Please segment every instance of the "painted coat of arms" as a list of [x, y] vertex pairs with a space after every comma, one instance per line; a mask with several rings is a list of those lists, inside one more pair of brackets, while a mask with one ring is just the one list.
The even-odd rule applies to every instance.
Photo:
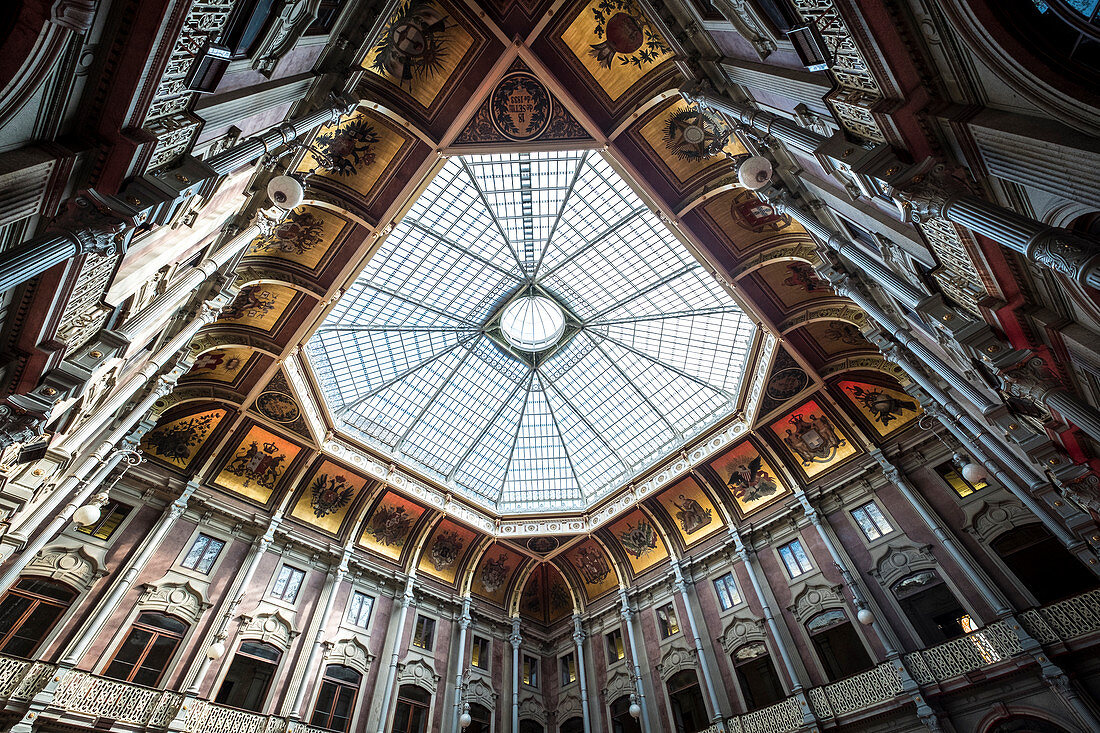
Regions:
[[310, 505], [316, 517], [321, 518], [335, 513], [349, 504], [354, 495], [355, 491], [346, 477], [340, 475], [330, 476], [322, 472], [316, 476], [310, 486], [311, 494]]
[[757, 234], [767, 231], [779, 231], [789, 226], [791, 222], [790, 216], [777, 214], [772, 206], [757, 199], [756, 195], [747, 191], [736, 197], [731, 206], [731, 215], [735, 223], [742, 228]]
[[272, 253], [289, 254], [303, 254], [321, 244], [323, 236], [323, 221], [308, 211], [294, 212], [273, 228], [270, 234], [266, 235], [253, 244], [250, 250], [251, 254], [268, 254]]
[[243, 453], [239, 453], [226, 465], [225, 470], [232, 474], [245, 479], [244, 486], [248, 487], [252, 481], [270, 491], [274, 488], [282, 472], [279, 468], [288, 457], [279, 451], [278, 446], [271, 442], [265, 442], [260, 448], [256, 441], [251, 441], [249, 446]]
[[321, 133], [315, 139], [315, 157], [320, 167], [327, 172], [341, 176], [355, 175], [361, 167], [367, 167], [375, 161], [374, 146], [382, 140], [374, 127], [365, 119], [357, 119], [343, 125]]
[[638, 67], [652, 63], [671, 51], [664, 40], [632, 0], [601, 0], [592, 10], [596, 22], [595, 33], [600, 42], [590, 46], [590, 53], [602, 67], [611, 69], [618, 57], [619, 64], [624, 66], [631, 65]]
[[839, 447], [846, 445], [846, 440], [839, 435], [828, 417], [823, 414], [810, 414], [808, 419], [799, 412], [789, 418], [788, 423], [793, 427], [785, 429], [786, 435], [782, 441], [801, 458], [802, 464], [807, 466], [816, 462], [823, 463], [830, 461], [836, 454]]
[[375, 48], [376, 55], [371, 65], [373, 71], [394, 77], [402, 84], [429, 77], [441, 71], [446, 53], [446, 16], [433, 4], [424, 0], [409, 0], [400, 7], [398, 11], [382, 31]]
[[677, 508], [675, 516], [685, 534], [689, 535], [710, 524], [712, 520], [712, 510], [705, 508], [695, 499], [679, 494], [679, 502], [672, 501]]
[[918, 411], [918, 403], [913, 400], [900, 400], [881, 390], [874, 389], [866, 390], [858, 385], [849, 385], [848, 390], [861, 405], [874, 415], [874, 420], [880, 423], [885, 427], [895, 420], [902, 417], [904, 411]]
[[507, 554], [501, 552], [496, 559], [489, 559], [483, 567], [480, 576], [480, 580], [486, 592], [493, 593], [503, 585], [507, 578], [508, 571]]
[[444, 530], [439, 533], [432, 546], [429, 556], [435, 570], [441, 571], [453, 565], [457, 561], [464, 544], [458, 533], [450, 530]]
[[636, 525], [627, 524], [627, 529], [619, 533], [619, 538], [625, 551], [634, 557], [639, 559], [646, 555], [657, 547], [657, 531], [648, 521], [642, 520]]
[[727, 485], [735, 497], [746, 503], [765, 498], [774, 494], [778, 491], [778, 485], [768, 472], [763, 470], [762, 458], [758, 455], [753, 457], [747, 464], [742, 461], [734, 467], [728, 480]]
[[545, 87], [531, 74], [521, 71], [506, 75], [497, 86], [490, 98], [490, 114], [493, 125], [499, 133], [510, 140], [521, 141], [531, 140], [542, 134], [550, 123], [552, 108], [552, 100]]
[[787, 269], [790, 274], [782, 282], [785, 286], [796, 288], [805, 292], [814, 292], [829, 291], [829, 286], [819, 278], [814, 270], [810, 265], [800, 262], [787, 264]]
[[213, 428], [216, 419], [220, 418], [220, 414], [209, 413], [187, 419], [170, 426], [156, 429], [148, 434], [144, 439], [145, 444], [154, 450], [156, 454], [171, 461], [186, 462], [192, 457], [192, 449], [201, 444]]
[[383, 546], [401, 547], [405, 540], [412, 526], [414, 519], [407, 512], [406, 506], [390, 506], [379, 506], [365, 531]]
[[278, 300], [278, 296], [274, 293], [261, 287], [255, 286], [250, 286], [241, 290], [237, 296], [229, 306], [222, 311], [221, 317], [228, 320], [260, 318], [269, 313], [273, 310]]
[[577, 561], [581, 575], [587, 584], [598, 585], [604, 581], [610, 572], [610, 567], [601, 553], [588, 547], [582, 547], [577, 555]]

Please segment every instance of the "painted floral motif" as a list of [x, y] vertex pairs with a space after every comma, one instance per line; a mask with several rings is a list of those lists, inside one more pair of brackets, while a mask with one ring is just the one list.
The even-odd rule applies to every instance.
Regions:
[[631, 65], [639, 67], [652, 63], [670, 50], [664, 40], [631, 0], [601, 0], [592, 10], [596, 22], [595, 33], [600, 42], [590, 46], [590, 53], [602, 67], [611, 69], [618, 57], [619, 64], [624, 66]]
[[310, 505], [316, 517], [321, 518], [337, 512], [348, 504], [354, 496], [355, 490], [346, 477], [338, 475], [330, 476], [325, 473], [320, 473], [314, 479], [310, 487], [311, 494]]
[[323, 242], [323, 221], [307, 210], [300, 213], [294, 211], [283, 221], [274, 227], [271, 233], [261, 238], [252, 245], [249, 254], [269, 254], [276, 253], [301, 255], [318, 246]]
[[320, 134], [315, 139], [315, 159], [322, 170], [340, 176], [351, 176], [357, 174], [360, 169], [371, 165], [376, 160], [375, 147], [381, 140], [379, 133], [366, 119], [358, 119]]
[[837, 342], [853, 346], [858, 346], [866, 343], [866, 341], [857, 327], [849, 323], [843, 322], [832, 322], [823, 333], [824, 337], [833, 342]]
[[382, 31], [374, 49], [376, 55], [370, 67], [376, 72], [393, 76], [403, 85], [435, 75], [443, 69], [443, 62], [447, 52], [445, 33], [448, 27], [445, 15], [433, 4], [424, 0], [410, 0], [402, 6]]
[[746, 503], [759, 500], [775, 494], [779, 488], [777, 483], [763, 467], [762, 458], [757, 454], [751, 458], [747, 464], [743, 460], [731, 468], [731, 474], [727, 482], [728, 487], [735, 497]]
[[800, 413], [794, 413], [787, 422], [793, 427], [785, 429], [786, 435], [783, 439], [784, 443], [801, 458], [803, 465], [810, 465], [816, 462], [823, 463], [830, 462], [837, 453], [838, 449], [846, 444], [846, 440], [838, 434], [829, 418], [822, 413], [811, 413], [807, 419]]
[[817, 292], [828, 291], [828, 285], [818, 277], [813, 268], [806, 263], [796, 262], [786, 265], [789, 275], [782, 281], [783, 285], [807, 292]]
[[409, 515], [405, 506], [393, 506], [387, 505], [378, 507], [365, 531], [383, 546], [401, 547], [405, 540], [412, 526], [414, 518]]
[[657, 548], [658, 538], [656, 529], [647, 520], [640, 520], [637, 525], [627, 524], [627, 529], [619, 533], [619, 538], [626, 552], [636, 558], [640, 559]]
[[464, 544], [458, 533], [451, 530], [445, 530], [440, 532], [433, 543], [430, 553], [430, 559], [436, 571], [442, 571], [456, 563]]
[[250, 441], [248, 448], [239, 453], [226, 465], [225, 471], [244, 479], [244, 487], [248, 487], [253, 481], [264, 488], [270, 490], [274, 488], [282, 472], [281, 466], [287, 459], [287, 455], [279, 451], [278, 446], [272, 442], [264, 442], [261, 448], [256, 441]]

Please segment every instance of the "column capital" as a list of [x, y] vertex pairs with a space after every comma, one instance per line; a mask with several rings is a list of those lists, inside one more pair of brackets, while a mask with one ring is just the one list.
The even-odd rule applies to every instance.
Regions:
[[970, 192], [966, 180], [957, 175], [953, 175], [945, 164], [929, 159], [923, 164], [915, 167], [911, 176], [907, 180], [894, 183], [890, 186], [888, 192], [898, 208], [902, 220], [918, 224], [929, 219], [944, 217], [944, 211], [952, 201]]

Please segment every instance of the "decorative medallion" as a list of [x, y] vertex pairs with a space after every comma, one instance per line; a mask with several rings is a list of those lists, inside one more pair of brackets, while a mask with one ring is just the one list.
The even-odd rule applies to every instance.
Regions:
[[731, 213], [734, 223], [743, 229], [756, 233], [763, 233], [768, 231], [777, 232], [791, 225], [790, 216], [777, 214], [771, 205], [758, 199], [755, 194], [749, 191], [745, 191], [735, 197], [731, 205]]
[[365, 118], [357, 118], [333, 128], [328, 128], [316, 137], [314, 143], [314, 157], [319, 167], [327, 172], [340, 176], [351, 176], [357, 174], [360, 169], [371, 165], [375, 160], [375, 147], [381, 140], [379, 134], [372, 124]]
[[445, 33], [448, 27], [446, 16], [433, 4], [424, 0], [410, 0], [399, 7], [398, 11], [383, 29], [374, 48], [374, 57], [370, 67], [376, 73], [388, 75], [398, 80], [403, 85], [411, 86], [413, 82], [431, 77], [444, 69], [444, 59], [447, 53]]
[[527, 546], [531, 551], [541, 555], [545, 555], [555, 550], [559, 546], [559, 542], [556, 538], [548, 536], [531, 537], [527, 542]]
[[464, 544], [457, 532], [444, 530], [438, 534], [432, 545], [429, 555], [433, 566], [437, 571], [441, 571], [454, 565], [458, 559]]
[[291, 396], [283, 392], [275, 391], [265, 391], [258, 396], [255, 402], [255, 408], [260, 414], [276, 423], [287, 424], [295, 422], [301, 416], [301, 411], [298, 405]]
[[605, 558], [598, 550], [588, 547], [581, 547], [576, 556], [577, 565], [581, 575], [585, 582], [590, 585], [599, 585], [605, 580], [610, 572], [610, 568]]
[[481, 584], [486, 592], [491, 594], [494, 593], [503, 586], [507, 579], [509, 570], [508, 563], [508, 554], [501, 552], [496, 559], [487, 559], [481, 570], [480, 577]]
[[729, 141], [729, 132], [727, 126], [715, 117], [696, 107], [687, 106], [681, 108], [669, 115], [663, 137], [666, 148], [678, 159], [693, 162], [705, 160], [721, 153]]
[[678, 497], [680, 501], [673, 500], [673, 504], [678, 508], [675, 514], [678, 523], [685, 534], [690, 535], [710, 524], [712, 520], [712, 510], [704, 507], [696, 500], [681, 493]]
[[316, 518], [323, 518], [338, 511], [348, 505], [355, 494], [355, 488], [345, 476], [319, 473], [310, 484], [310, 506]]
[[777, 402], [782, 402], [795, 396], [809, 385], [809, 378], [803, 370], [796, 366], [781, 370], [769, 376], [766, 388], [766, 395]]
[[634, 525], [628, 523], [626, 529], [619, 533], [619, 538], [626, 552], [639, 560], [657, 548], [658, 538], [656, 529], [648, 521], [643, 519]]
[[653, 63], [671, 51], [664, 40], [632, 0], [601, 0], [591, 8], [596, 23], [595, 34], [601, 42], [590, 45], [590, 53], [600, 66], [609, 69], [614, 65], [642, 67]]
[[496, 131], [509, 140], [516, 141], [527, 141], [541, 136], [549, 125], [553, 111], [553, 101], [545, 86], [531, 74], [523, 71], [518, 71], [506, 75], [495, 88], [489, 100], [490, 117]]
[[381, 545], [400, 548], [402, 546], [412, 527], [415, 518], [409, 514], [406, 507], [402, 505], [382, 505], [376, 510], [365, 531]]

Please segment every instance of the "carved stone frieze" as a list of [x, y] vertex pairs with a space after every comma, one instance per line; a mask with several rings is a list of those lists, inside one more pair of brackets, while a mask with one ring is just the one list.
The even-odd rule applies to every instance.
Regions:
[[293, 622], [284, 615], [283, 611], [279, 610], [272, 613], [262, 613], [252, 617], [246, 616], [241, 617], [242, 623], [240, 635], [243, 638], [252, 638], [269, 643], [285, 651], [289, 649], [290, 642], [300, 633], [294, 629]]
[[56, 546], [43, 549], [27, 566], [25, 574], [52, 578], [79, 590], [88, 590], [98, 578], [105, 576], [106, 572], [92, 556], [82, 548], [73, 548]]
[[804, 624], [814, 616], [827, 609], [844, 608], [844, 601], [840, 593], [841, 586], [837, 585], [833, 586], [818, 584], [811, 585], [807, 584], [794, 598], [793, 602], [787, 609], [793, 612], [800, 622]]
[[987, 543], [1007, 531], [1016, 527], [1038, 522], [1040, 520], [1019, 502], [1014, 500], [1007, 500], [999, 502], [984, 502], [966, 507], [968, 517], [962, 528]]
[[326, 651], [325, 657], [328, 663], [342, 665], [356, 670], [366, 676], [375, 657], [369, 651], [364, 644], [354, 637], [348, 637], [337, 641], [329, 646]]
[[398, 665], [397, 682], [398, 686], [408, 684], [420, 687], [434, 694], [437, 689], [441, 677], [435, 670], [433, 665], [423, 657], [418, 655]]
[[203, 611], [211, 606], [204, 599], [202, 591], [189, 582], [179, 583], [165, 583], [145, 585], [145, 591], [138, 602], [141, 608], [147, 610], [156, 610], [183, 618], [192, 623], [197, 622]]
[[872, 569], [870, 573], [884, 587], [889, 587], [899, 580], [920, 571], [937, 567], [938, 563], [932, 554], [930, 545], [919, 546], [902, 537], [886, 545], [877, 547], [872, 550]]

